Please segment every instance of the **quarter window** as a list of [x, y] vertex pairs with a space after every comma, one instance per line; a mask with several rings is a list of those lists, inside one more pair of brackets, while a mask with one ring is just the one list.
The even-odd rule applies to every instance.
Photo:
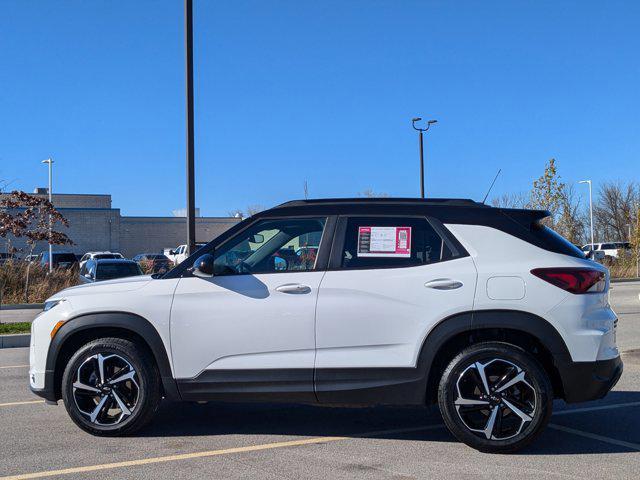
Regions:
[[214, 266], [216, 275], [252, 274], [257, 273], [276, 273], [290, 271], [307, 271], [315, 269], [317, 256], [322, 235], [327, 218], [288, 218], [286, 219], [267, 219], [259, 221], [224, 244], [214, 252], [215, 259]]
[[352, 217], [347, 219], [344, 243], [342, 251], [341, 268], [346, 269], [406, 267], [422, 265], [450, 259], [455, 256], [450, 245], [431, 225], [426, 218], [406, 217]]

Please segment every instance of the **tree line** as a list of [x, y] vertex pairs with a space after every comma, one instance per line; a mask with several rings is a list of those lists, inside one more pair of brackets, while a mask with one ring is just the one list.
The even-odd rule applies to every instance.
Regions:
[[[582, 197], [577, 194], [574, 186], [563, 182], [559, 174], [556, 159], [551, 159], [546, 163], [544, 172], [539, 178], [535, 179], [529, 192], [505, 194], [492, 200], [493, 206], [507, 208], [524, 208], [548, 210], [552, 215], [543, 221], [548, 226], [573, 243], [579, 245], [590, 243], [590, 218], [588, 201], [583, 201]], [[595, 242], [631, 242], [635, 248], [640, 244], [639, 212], [640, 206], [640, 183], [634, 180], [624, 181], [609, 181], [593, 186], [593, 217]]]

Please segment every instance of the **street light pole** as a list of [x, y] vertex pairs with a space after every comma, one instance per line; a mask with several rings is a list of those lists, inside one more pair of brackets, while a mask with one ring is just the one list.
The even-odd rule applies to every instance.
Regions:
[[423, 132], [428, 131], [431, 125], [437, 123], [437, 120], [428, 120], [425, 128], [420, 128], [416, 127], [416, 122], [423, 120], [420, 116], [412, 119], [412, 127], [419, 132], [419, 146], [420, 168], [420, 190], [421, 198], [425, 199], [424, 182], [424, 157], [423, 136]]
[[194, 105], [193, 82], [193, 0], [185, 0], [185, 33], [186, 67], [185, 73], [186, 87], [186, 175], [187, 204], [186, 207], [187, 231], [187, 243], [186, 241], [187, 254], [190, 255], [195, 249], [195, 192], [194, 169]]
[[[46, 159], [41, 162], [42, 163], [48, 164], [48, 199], [51, 204], [52, 202], [52, 168], [53, 160], [50, 158]], [[52, 273], [53, 269], [52, 244], [51, 242], [52, 226], [52, 218], [50, 213], [49, 215], [49, 226], [48, 237], [49, 263], [49, 273]]]
[[589, 249], [593, 252], [595, 248], [594, 241], [593, 217], [592, 198], [592, 181], [590, 180], [582, 180], [584, 181], [579, 181], [580, 184], [587, 183], [589, 187], [589, 198], [590, 220], [590, 224], [591, 244], [591, 249]]

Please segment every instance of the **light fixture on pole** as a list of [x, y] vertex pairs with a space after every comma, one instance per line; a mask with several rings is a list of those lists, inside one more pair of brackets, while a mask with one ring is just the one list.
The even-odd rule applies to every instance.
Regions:
[[423, 132], [428, 131], [431, 125], [437, 123], [437, 120], [428, 120], [425, 128], [420, 128], [416, 127], [416, 122], [422, 121], [422, 117], [417, 117], [412, 119], [412, 124], [413, 128], [419, 132], [419, 144], [420, 166], [420, 188], [421, 198], [425, 198], [424, 183], [424, 159], [423, 136]]
[[578, 182], [582, 184], [587, 183], [589, 187], [589, 199], [590, 221], [590, 228], [591, 242], [591, 246], [590, 251], [593, 252], [595, 248], [594, 240], [593, 217], [592, 191], [592, 180], [584, 180]]
[[[48, 164], [48, 199], [51, 204], [52, 200], [52, 164], [54, 163], [52, 159], [48, 158], [40, 163]], [[49, 216], [49, 233], [48, 237], [49, 249], [49, 262], [48, 260], [49, 269], [50, 274], [53, 270], [52, 243], [51, 245], [52, 223], [52, 218], [50, 213]]]

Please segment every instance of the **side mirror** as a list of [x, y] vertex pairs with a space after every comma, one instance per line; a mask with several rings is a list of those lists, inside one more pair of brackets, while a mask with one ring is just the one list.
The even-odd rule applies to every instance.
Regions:
[[211, 254], [204, 254], [196, 259], [194, 263], [192, 272], [194, 276], [203, 277], [212, 277], [214, 273], [214, 256]]
[[175, 255], [176, 254], [174, 250], [172, 249], [167, 252], [171, 255]]

